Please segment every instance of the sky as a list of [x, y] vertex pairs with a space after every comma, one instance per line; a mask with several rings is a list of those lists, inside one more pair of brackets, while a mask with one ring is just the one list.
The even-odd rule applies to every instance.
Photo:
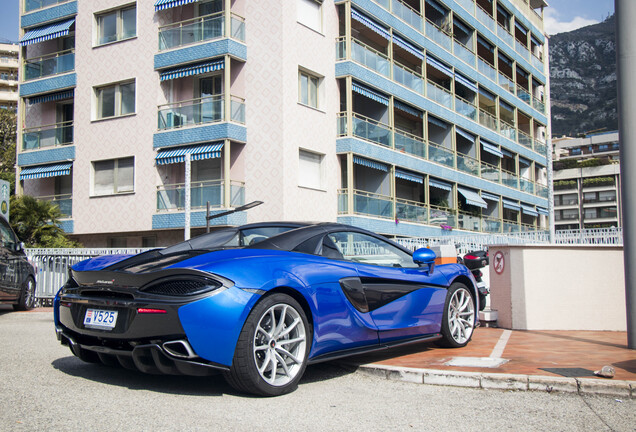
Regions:
[[[545, 30], [550, 35], [562, 32], [570, 31], [575, 29], [602, 21], [609, 15], [614, 12], [614, 0], [546, 0], [550, 6], [545, 11]], [[19, 6], [20, 0], [0, 0], [0, 42], [7, 39], [11, 41], [17, 41], [19, 38], [18, 24], [19, 20]]]

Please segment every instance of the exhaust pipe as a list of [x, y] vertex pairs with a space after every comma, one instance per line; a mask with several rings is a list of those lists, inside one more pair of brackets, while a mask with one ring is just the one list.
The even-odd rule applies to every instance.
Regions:
[[162, 346], [165, 352], [171, 356], [183, 359], [189, 359], [198, 358], [198, 356], [186, 340], [177, 340], [163, 343]]

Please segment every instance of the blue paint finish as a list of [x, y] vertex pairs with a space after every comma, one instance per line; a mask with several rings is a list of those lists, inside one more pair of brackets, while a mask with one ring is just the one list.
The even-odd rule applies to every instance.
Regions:
[[20, 84], [19, 89], [20, 97], [26, 97], [72, 88], [76, 87], [76, 74], [74, 73], [67, 74], [45, 78], [34, 81], [25, 82]]
[[212, 142], [227, 139], [234, 141], [243, 142], [247, 142], [247, 130], [246, 126], [227, 122], [216, 123], [170, 130], [156, 133], [153, 136], [153, 147], [156, 149], [164, 147], [205, 142]]
[[[177, 213], [159, 213], [152, 216], [152, 229], [183, 228], [185, 225], [185, 216], [183, 212]], [[241, 225], [247, 223], [247, 216], [245, 212], [238, 212], [221, 218], [213, 219], [210, 222], [211, 226], [218, 225]], [[205, 217], [205, 211], [196, 211], [191, 213], [191, 226], [196, 227], [201, 227], [206, 226]], [[227, 209], [210, 211], [211, 215], [226, 211]]]
[[39, 10], [22, 15], [21, 18], [20, 24], [22, 28], [26, 28], [33, 27], [64, 18], [77, 14], [77, 1], [73, 1], [44, 9]]
[[547, 162], [546, 156], [535, 152], [469, 119], [443, 106], [380, 75], [353, 62], [341, 62], [336, 64], [336, 77], [340, 78], [349, 75], [376, 88], [380, 88], [398, 98], [463, 128], [489, 141], [500, 145], [528, 159], [536, 161], [545, 167]]
[[231, 39], [221, 39], [195, 45], [190, 45], [159, 53], [154, 56], [154, 66], [155, 70], [163, 69], [203, 60], [210, 59], [228, 54], [233, 57], [243, 61], [247, 61], [247, 49], [246, 45]]
[[59, 221], [59, 225], [62, 230], [66, 233], [71, 235], [74, 231], [74, 221], [69, 219], [70, 220], [63, 220]]
[[99, 270], [133, 256], [132, 254], [118, 254], [116, 255], [103, 255], [88, 259], [82, 261], [72, 266], [73, 271], [90, 271]]
[[227, 366], [231, 366], [237, 341], [249, 312], [260, 296], [232, 287], [210, 297], [180, 307], [178, 312], [181, 324], [194, 351], [203, 358]]
[[75, 159], [75, 146], [62, 146], [51, 149], [28, 151], [30, 152], [19, 153], [17, 157], [17, 165], [22, 167], [26, 166], [43, 164], [57, 162], [66, 161]]
[[440, 165], [431, 162], [408, 154], [397, 151], [356, 138], [339, 138], [336, 142], [336, 153], [341, 154], [351, 152], [373, 159], [423, 174], [428, 174], [452, 182], [456, 182], [462, 185], [482, 190], [508, 198], [543, 207], [548, 205], [547, 199], [543, 198], [498, 184]]

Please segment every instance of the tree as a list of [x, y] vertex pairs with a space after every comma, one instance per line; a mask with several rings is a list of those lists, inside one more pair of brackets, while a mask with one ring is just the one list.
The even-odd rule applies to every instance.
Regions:
[[16, 151], [17, 123], [17, 117], [15, 112], [4, 109], [0, 109], [0, 179], [10, 182], [11, 195], [15, 190], [15, 173]]
[[11, 196], [11, 224], [18, 237], [24, 242], [27, 247], [46, 247], [57, 248], [80, 247], [80, 244], [69, 239], [59, 225], [62, 214], [59, 207], [47, 201], [43, 201], [27, 195], [19, 196]]

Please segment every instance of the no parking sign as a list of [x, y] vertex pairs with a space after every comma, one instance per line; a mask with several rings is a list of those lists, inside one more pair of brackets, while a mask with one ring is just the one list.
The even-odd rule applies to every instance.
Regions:
[[9, 182], [0, 179], [0, 213], [8, 222], [9, 218], [9, 213], [10, 207], [9, 209], [10, 186]]

